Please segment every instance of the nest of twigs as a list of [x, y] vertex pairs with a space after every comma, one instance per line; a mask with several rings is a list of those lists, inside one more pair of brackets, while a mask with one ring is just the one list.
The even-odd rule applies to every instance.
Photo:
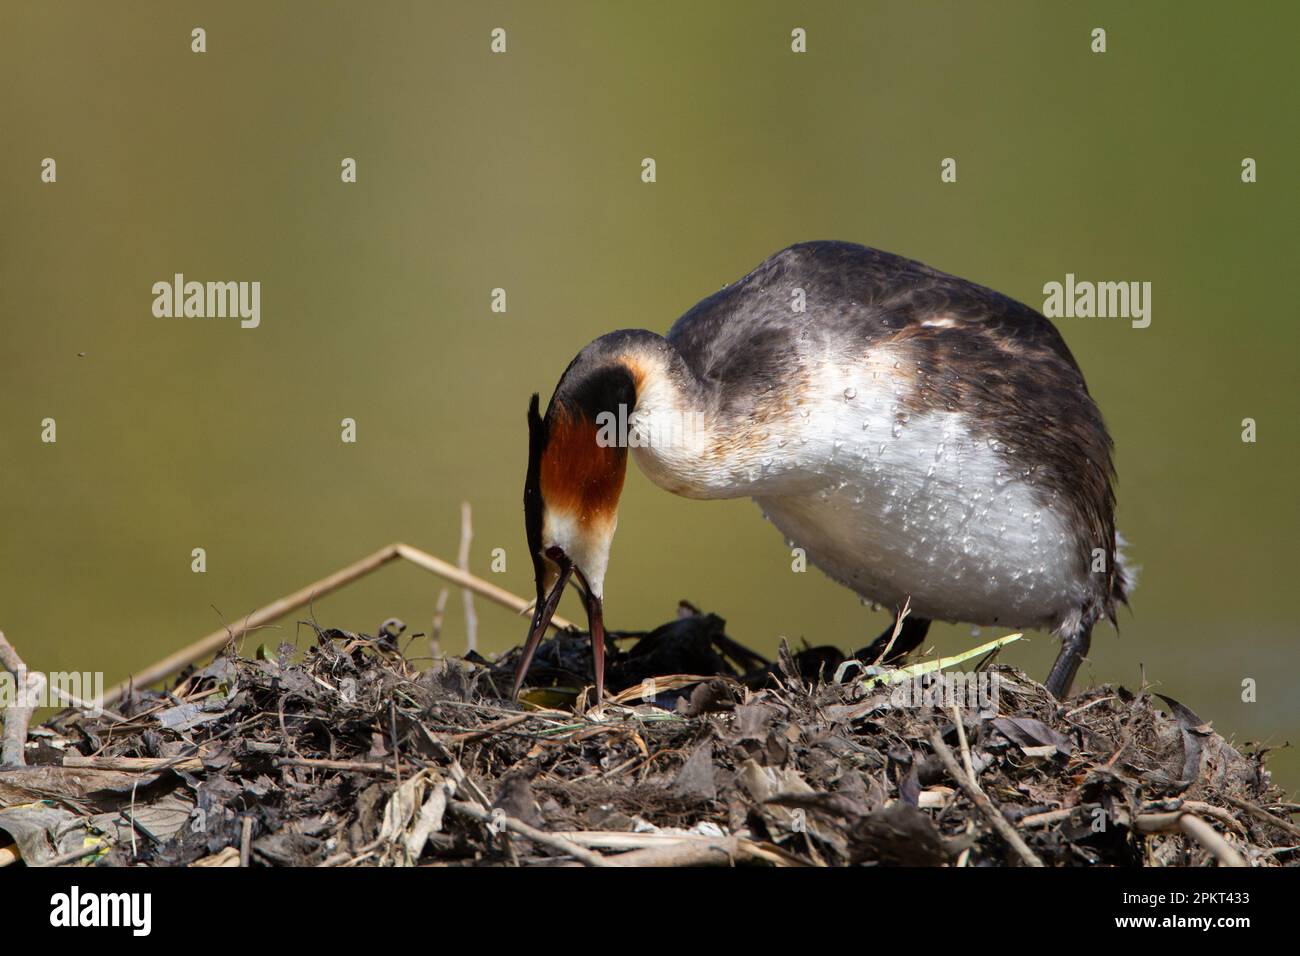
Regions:
[[257, 661], [226, 655], [181, 677], [170, 692], [137, 691], [112, 714], [69, 711], [30, 733], [26, 766], [0, 770], [0, 853], [29, 865], [733, 865], [1283, 865], [1294, 862], [1300, 829], [1263, 767], [1263, 755], [1239, 752], [1185, 707], [1165, 697], [1164, 712], [1150, 693], [1103, 685], [1059, 704], [1036, 683], [1010, 667], [989, 663], [966, 677], [997, 689], [992, 701], [973, 690], [953, 707], [951, 686], [889, 669], [840, 668], [837, 652], [817, 648], [770, 663], [730, 639], [716, 616], [691, 613], [647, 635], [611, 635], [609, 701], [596, 714], [583, 708], [590, 658], [585, 635], [561, 635], [543, 644], [522, 706], [504, 698], [515, 653], [494, 664], [473, 655], [420, 670], [404, 657], [396, 638], [319, 629], [305, 653], [289, 644]]

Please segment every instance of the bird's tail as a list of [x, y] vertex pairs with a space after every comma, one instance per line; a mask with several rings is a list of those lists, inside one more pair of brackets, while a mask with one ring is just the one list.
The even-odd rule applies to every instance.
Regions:
[[1113, 560], [1115, 571], [1112, 581], [1110, 598], [1113, 602], [1128, 605], [1130, 596], [1137, 587], [1138, 577], [1141, 570], [1140, 566], [1131, 563], [1123, 553], [1123, 548], [1129, 544], [1122, 534], [1117, 531]]

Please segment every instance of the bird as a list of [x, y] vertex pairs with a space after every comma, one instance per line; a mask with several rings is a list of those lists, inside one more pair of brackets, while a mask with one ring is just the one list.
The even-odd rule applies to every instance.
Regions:
[[612, 330], [582, 348], [560, 377], [543, 416], [536, 393], [528, 407], [529, 450], [523, 501], [525, 530], [537, 588], [531, 623], [516, 669], [512, 698], [517, 699], [530, 662], [569, 581], [582, 593], [592, 640], [596, 703], [604, 701], [604, 587], [629, 453], [653, 484], [692, 499], [750, 498], [811, 564], [870, 604], [904, 617], [855, 657], [896, 662], [922, 644], [932, 620], [1051, 631], [1062, 643], [1044, 686], [1060, 701], [1067, 697], [1099, 619], [1116, 624], [1117, 604], [1127, 604], [1133, 579], [1115, 525], [1115, 475], [1112, 440], [1079, 366], [1058, 330], [1042, 313], [992, 289], [902, 256], [846, 241], [812, 241], [789, 246], [690, 309], [663, 335], [644, 329]]

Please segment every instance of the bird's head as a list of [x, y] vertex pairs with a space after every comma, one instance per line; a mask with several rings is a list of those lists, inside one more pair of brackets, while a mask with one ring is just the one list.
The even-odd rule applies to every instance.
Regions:
[[524, 493], [526, 533], [535, 576], [536, 606], [513, 689], [516, 696], [534, 650], [548, 627], [567, 583], [575, 579], [584, 598], [595, 656], [598, 701], [603, 689], [603, 590], [610, 549], [617, 522], [617, 509], [626, 472], [627, 446], [621, 438], [636, 401], [635, 371], [622, 361], [593, 365], [580, 354], [562, 377], [544, 417], [539, 413], [538, 395], [532, 397], [528, 411], [529, 457]]

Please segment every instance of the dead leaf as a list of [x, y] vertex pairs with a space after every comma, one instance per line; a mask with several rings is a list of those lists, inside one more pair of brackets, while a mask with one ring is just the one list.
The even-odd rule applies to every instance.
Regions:
[[1069, 739], [1043, 722], [1031, 717], [1004, 716], [992, 719], [993, 726], [1014, 743], [1024, 748], [1050, 746], [1062, 756], [1067, 757], [1072, 754], [1074, 747]]
[[673, 785], [673, 791], [676, 795], [704, 800], [714, 800], [717, 795], [712, 741], [708, 740], [696, 747], [678, 773]]

